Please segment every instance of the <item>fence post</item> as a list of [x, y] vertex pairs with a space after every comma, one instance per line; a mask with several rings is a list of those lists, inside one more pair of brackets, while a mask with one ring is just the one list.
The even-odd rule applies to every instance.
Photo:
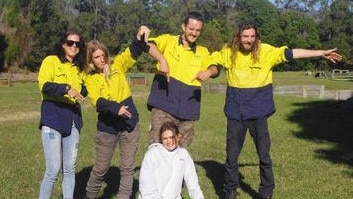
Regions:
[[324, 96], [324, 85], [321, 85], [319, 93], [319, 97], [321, 100]]
[[307, 90], [306, 85], [303, 85], [302, 89], [303, 91], [303, 97], [305, 97], [306, 99], [307, 95]]

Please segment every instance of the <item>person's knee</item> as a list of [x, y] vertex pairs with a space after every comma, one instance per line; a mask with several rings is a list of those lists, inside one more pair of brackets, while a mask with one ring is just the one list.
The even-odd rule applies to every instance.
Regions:
[[60, 167], [51, 167], [47, 168], [47, 169], [45, 173], [45, 178], [50, 181], [54, 181], [55, 182], [57, 180], [60, 169]]
[[159, 132], [157, 131], [150, 131], [149, 138], [150, 136], [150, 144], [155, 143], [160, 143]]

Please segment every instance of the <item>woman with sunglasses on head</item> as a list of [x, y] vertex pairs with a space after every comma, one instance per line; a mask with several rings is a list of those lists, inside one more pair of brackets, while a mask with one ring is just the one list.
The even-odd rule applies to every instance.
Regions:
[[184, 179], [190, 198], [193, 199], [205, 199], [199, 185], [198, 179], [193, 160], [186, 149], [178, 146], [180, 137], [177, 125], [172, 122], [166, 122], [162, 124], [159, 134], [160, 143], [155, 143], [150, 145], [144, 157], [141, 167], [139, 182], [139, 191], [140, 189], [139, 199], [181, 199], [181, 192], [183, 181]]
[[61, 39], [56, 54], [45, 57], [41, 65], [38, 76], [39, 86], [42, 98], [41, 113], [39, 128], [41, 129], [42, 143], [44, 152], [46, 167], [45, 173], [40, 188], [39, 199], [47, 199], [51, 198], [52, 191], [54, 184], [57, 180], [59, 172], [62, 166], [62, 194], [64, 199], [73, 199], [75, 183], [75, 171], [77, 155], [79, 143], [79, 135], [83, 124], [82, 119], [81, 108], [79, 101], [83, 100], [87, 92], [83, 86], [84, 73], [83, 68], [85, 62], [83, 43], [79, 34], [75, 32], [67, 32]]

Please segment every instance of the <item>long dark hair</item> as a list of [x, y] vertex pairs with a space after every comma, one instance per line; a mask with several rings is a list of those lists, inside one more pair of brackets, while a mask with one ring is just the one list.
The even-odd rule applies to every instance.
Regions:
[[77, 35], [80, 39], [81, 44], [79, 47], [79, 52], [74, 58], [73, 63], [78, 67], [80, 71], [83, 71], [84, 67], [86, 63], [85, 58], [85, 45], [84, 41], [82, 37], [78, 32], [74, 31], [67, 31], [60, 39], [59, 44], [57, 44], [56, 49], [56, 54], [62, 62], [67, 62], [67, 60], [65, 56], [65, 53], [62, 47], [63, 44], [65, 44], [69, 35]]

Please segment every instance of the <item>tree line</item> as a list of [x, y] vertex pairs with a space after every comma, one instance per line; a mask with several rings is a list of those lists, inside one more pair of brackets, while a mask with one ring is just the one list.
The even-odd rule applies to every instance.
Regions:
[[[259, 27], [262, 41], [277, 46], [285, 45], [294, 48], [325, 49], [337, 47], [344, 57], [344, 61], [334, 65], [321, 59], [307, 59], [283, 64], [275, 69], [284, 71], [315, 70], [328, 70], [332, 68], [349, 68], [353, 62], [353, 2], [349, 0], [212, 0], [60, 0], [3, 0], [0, 4], [0, 73], [16, 68], [37, 72], [44, 56], [51, 54], [59, 41], [59, 37], [68, 30], [76, 30], [82, 34], [85, 41], [97, 39], [105, 43], [113, 56], [128, 46], [134, 37], [140, 25], [146, 25], [152, 29], [152, 36], [167, 33], [179, 34], [183, 18], [188, 11], [197, 10], [205, 16], [205, 25], [199, 43], [208, 47], [211, 52], [218, 50], [231, 39], [234, 30], [238, 22], [242, 20], [253, 20]], [[153, 60], [146, 55], [141, 57], [133, 70], [146, 72], [154, 70]]]

